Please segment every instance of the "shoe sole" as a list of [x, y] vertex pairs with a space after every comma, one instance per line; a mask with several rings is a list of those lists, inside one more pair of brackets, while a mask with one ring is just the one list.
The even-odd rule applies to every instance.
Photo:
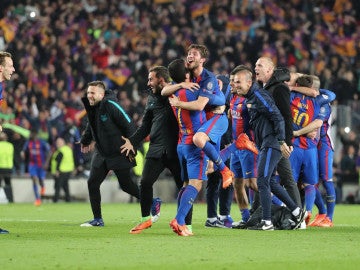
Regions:
[[148, 228], [135, 230], [132, 230], [128, 233], [133, 234], [139, 234], [146, 229], [150, 228], [149, 226]]
[[221, 225], [209, 226], [205, 225], [206, 228], [231, 228], [229, 227], [224, 226], [226, 225]]
[[132, 229], [131, 229], [129, 233], [132, 234], [139, 234], [143, 231], [147, 229], [151, 228], [152, 225], [149, 226], [144, 228], [139, 228], [137, 229], [136, 227]]
[[174, 233], [175, 233], [180, 236], [191, 236], [194, 234], [189, 232], [188, 234], [186, 231], [179, 230], [181, 229], [178, 226], [180, 225], [169, 223], [171, 224], [169, 224]]
[[246, 229], [247, 228], [246, 223], [242, 223], [236, 224], [233, 223], [231, 228], [234, 229]]
[[89, 224], [81, 224], [80, 227], [104, 227], [104, 225], [100, 225], [96, 226]]
[[320, 224], [316, 227], [327, 228], [333, 227], [333, 225], [325, 224], [326, 225], [322, 224]]
[[247, 229], [247, 227], [245, 226], [232, 226], [232, 229]]
[[253, 228], [249, 227], [248, 229], [247, 227], [247, 230], [251, 230], [264, 231], [274, 231], [274, 227], [268, 229], [258, 228]]

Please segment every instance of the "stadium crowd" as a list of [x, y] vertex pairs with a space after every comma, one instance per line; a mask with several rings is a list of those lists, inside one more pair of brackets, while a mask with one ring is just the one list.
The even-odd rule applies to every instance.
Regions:
[[[312, 1], [290, 0], [226, 0], [222, 1], [124, 0], [83, 0], [71, 1], [59, 0], [53, 1], [19, 0], [11, 1], [3, 0], [0, 4], [0, 50], [12, 53], [16, 72], [11, 81], [7, 82], [0, 114], [1, 120], [29, 130], [36, 129], [40, 131], [39, 136], [46, 140], [54, 147], [54, 140], [60, 136], [73, 143], [78, 140], [86, 119], [81, 99], [88, 82], [95, 80], [104, 80], [110, 89], [115, 89], [123, 107], [139, 125], [147, 98], [147, 76], [149, 68], [155, 65], [168, 65], [172, 60], [186, 56], [186, 49], [191, 43], [206, 44], [211, 56], [205, 66], [216, 74], [228, 74], [238, 64], [253, 66], [260, 55], [270, 57], [277, 66], [287, 67], [292, 71], [316, 75], [320, 78], [322, 88], [332, 89], [337, 95], [336, 104], [359, 107], [360, 77], [360, 2], [355, 0]], [[76, 164], [80, 170], [86, 159], [76, 148]], [[22, 160], [16, 155], [21, 151], [15, 151], [15, 166], [21, 171]], [[354, 130], [357, 135], [359, 127], [355, 125]], [[357, 149], [360, 141], [356, 138]]]

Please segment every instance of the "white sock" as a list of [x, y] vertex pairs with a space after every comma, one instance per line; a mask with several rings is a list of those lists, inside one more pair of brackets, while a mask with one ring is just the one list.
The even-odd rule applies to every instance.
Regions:
[[292, 211], [292, 213], [294, 216], [298, 216], [300, 212], [300, 208], [298, 206], [296, 209]]
[[272, 221], [270, 220], [262, 220], [264, 221], [266, 225], [271, 225], [272, 223]]

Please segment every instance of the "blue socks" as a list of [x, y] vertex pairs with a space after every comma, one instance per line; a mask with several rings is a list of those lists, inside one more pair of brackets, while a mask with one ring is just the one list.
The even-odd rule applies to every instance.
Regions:
[[326, 198], [327, 210], [327, 216], [331, 219], [329, 220], [333, 220], [334, 211], [336, 202], [336, 195], [334, 185], [335, 184], [331, 181], [323, 181], [323, 184], [326, 190], [326, 194], [327, 194]]
[[250, 214], [249, 209], [245, 208], [247, 209], [241, 209], [240, 212], [241, 210], [242, 221], [247, 222], [249, 220], [250, 216]]
[[230, 158], [231, 154], [232, 153], [236, 151], [237, 150], [239, 150], [236, 147], [235, 143], [233, 143], [231, 144], [227, 147], [221, 150], [220, 153], [220, 157], [224, 162], [228, 160]]
[[214, 167], [216, 166], [221, 172], [225, 167], [225, 165], [223, 161], [220, 156], [219, 152], [210, 142], [206, 142], [205, 146], [202, 149], [204, 152], [209, 158], [211, 160], [214, 162]]
[[184, 225], [185, 223], [185, 218], [193, 204], [198, 194], [198, 193], [197, 189], [193, 186], [192, 185], [188, 185], [184, 190], [181, 196], [180, 201], [180, 205], [179, 205], [176, 217], [175, 217], [179, 225]]
[[36, 199], [40, 199], [40, 195], [38, 189], [38, 185], [37, 184], [33, 184], [33, 189], [35, 196]]
[[320, 215], [321, 214], [326, 214], [327, 212], [327, 210], [323, 201], [321, 192], [320, 191], [318, 187], [319, 186], [315, 186], [316, 197], [315, 198], [315, 204], [317, 207]]
[[177, 198], [177, 208], [179, 208], [180, 204], [180, 202], [182, 195], [185, 190], [185, 187], [182, 187], [179, 191]]
[[305, 199], [306, 211], [312, 212], [312, 209], [314, 205], [316, 195], [315, 186], [313, 185], [306, 185], [304, 189], [305, 191]]
[[323, 200], [322, 195], [317, 186], [315, 187], [316, 195], [315, 200], [315, 204], [319, 210], [319, 214], [325, 214], [332, 220], [333, 218], [335, 206], [336, 197], [334, 185], [332, 181], [322, 181], [326, 191], [326, 207]]
[[[238, 150], [234, 142], [227, 147], [221, 150], [220, 153], [220, 157], [223, 162], [226, 162], [229, 158], [230, 160], [231, 155], [234, 151]], [[218, 167], [215, 163], [214, 166], [214, 170], [218, 170]]]

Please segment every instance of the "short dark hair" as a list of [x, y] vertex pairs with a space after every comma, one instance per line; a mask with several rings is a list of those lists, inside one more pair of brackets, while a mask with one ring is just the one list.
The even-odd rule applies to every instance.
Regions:
[[102, 88], [104, 91], [106, 88], [106, 86], [104, 82], [102, 81], [91, 81], [93, 82], [89, 82], [87, 85], [88, 87], [90, 86], [94, 86]]
[[186, 78], [186, 74], [190, 71], [186, 68], [185, 61], [184, 59], [176, 59], [172, 61], [168, 66], [169, 73], [171, 78], [175, 83], [179, 83], [184, 82]]
[[249, 79], [253, 80], [254, 79], [254, 75], [252, 69], [249, 67], [245, 65], [239, 65], [237, 66], [232, 70], [230, 74], [233, 75], [234, 75], [240, 72], [246, 72], [248, 74], [249, 78]]
[[0, 51], [0, 65], [4, 66], [5, 64], [5, 58], [8, 57], [12, 58], [12, 57], [11, 53], [3, 51]]
[[307, 87], [311, 88], [313, 84], [313, 77], [309, 75], [304, 75], [297, 78], [296, 83], [299, 86]]
[[188, 53], [191, 49], [195, 49], [199, 51], [202, 58], [208, 59], [209, 55], [209, 52], [206, 46], [204, 45], [196, 44], [192, 44], [188, 47], [187, 51]]
[[253, 72], [251, 68], [245, 65], [239, 65], [235, 67], [230, 73], [230, 75], [234, 75], [239, 72], [245, 70], [249, 71], [252, 75], [253, 77]]
[[158, 78], [162, 78], [166, 81], [164, 82], [170, 82], [170, 77], [168, 69], [164, 66], [155, 66], [149, 69], [149, 73], [152, 72], [154, 72], [156, 77]]

